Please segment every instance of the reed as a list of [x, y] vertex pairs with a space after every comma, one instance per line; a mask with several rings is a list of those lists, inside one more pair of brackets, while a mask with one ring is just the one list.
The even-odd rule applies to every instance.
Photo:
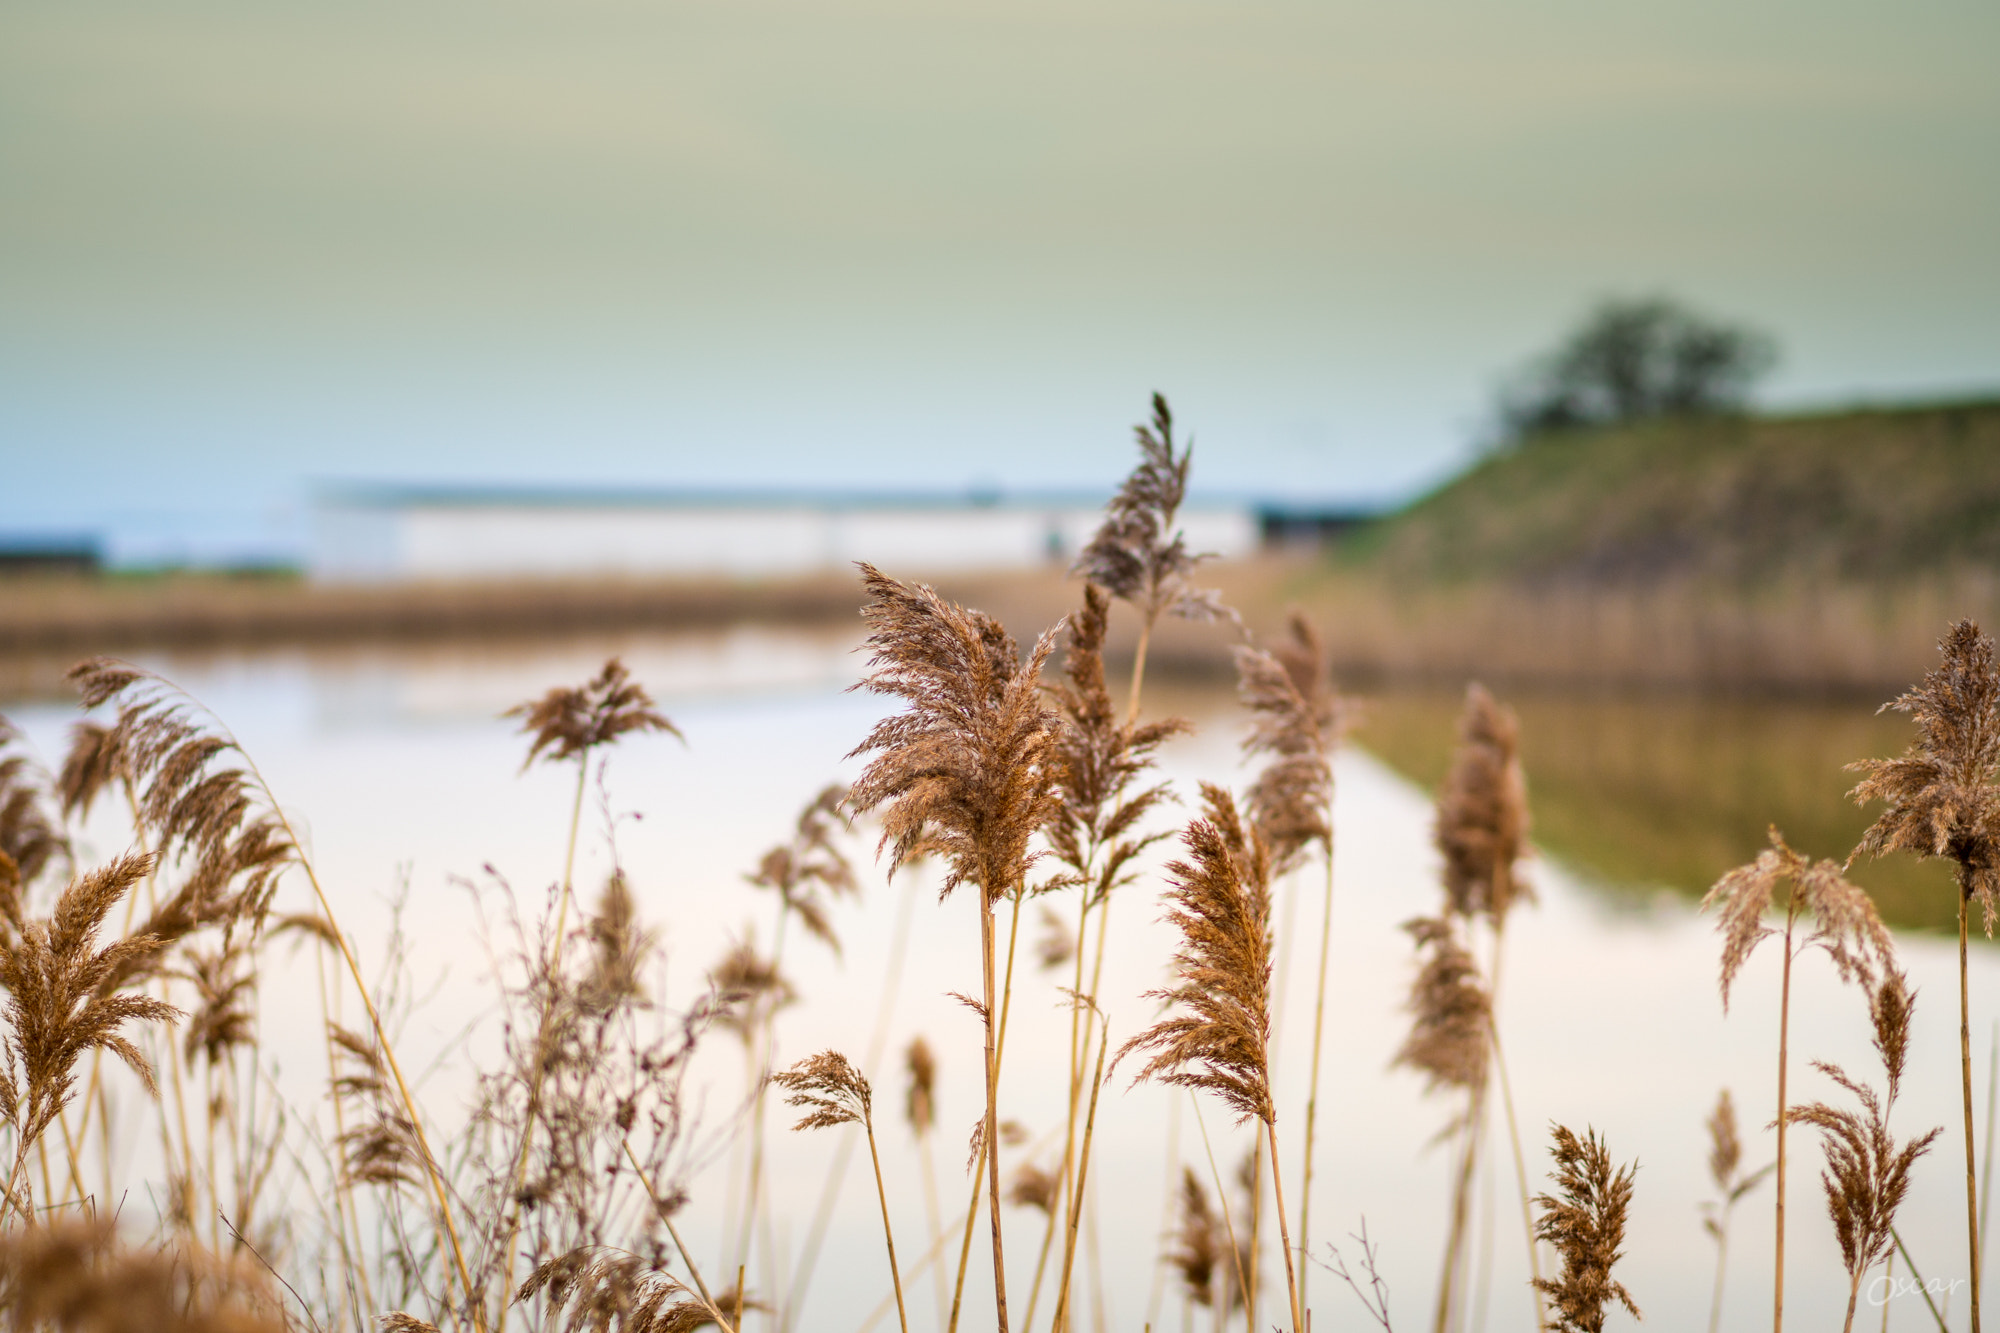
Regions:
[[1194, 586], [1190, 577], [1203, 555], [1189, 551], [1181, 533], [1174, 526], [1178, 509], [1185, 498], [1192, 458], [1192, 440], [1176, 451], [1171, 410], [1163, 394], [1152, 395], [1152, 420], [1133, 427], [1141, 459], [1108, 503], [1103, 524], [1081, 552], [1072, 571], [1132, 605], [1140, 616], [1140, 633], [1135, 653], [1126, 722], [1137, 721], [1149, 644], [1160, 617], [1165, 613], [1192, 620], [1237, 620], [1215, 591]]
[[1168, 919], [1183, 939], [1173, 961], [1177, 985], [1149, 993], [1179, 1010], [1125, 1042], [1118, 1055], [1150, 1052], [1134, 1081], [1154, 1080], [1214, 1094], [1243, 1121], [1260, 1120], [1268, 1141], [1286, 1269], [1292, 1327], [1303, 1332], [1304, 1325], [1283, 1197], [1270, 1078], [1270, 855], [1257, 832], [1242, 822], [1230, 793], [1212, 784], [1203, 784], [1204, 816], [1192, 822], [1183, 836], [1189, 859], [1168, 866]]
[[1556, 1330], [1560, 1333], [1602, 1333], [1608, 1307], [1614, 1300], [1637, 1319], [1641, 1314], [1629, 1292], [1611, 1276], [1619, 1259], [1633, 1191], [1634, 1164], [1614, 1169], [1603, 1139], [1592, 1130], [1580, 1139], [1560, 1124], [1551, 1126], [1558, 1195], [1538, 1194], [1537, 1237], [1553, 1246], [1563, 1265], [1554, 1279], [1537, 1279], [1539, 1289], [1549, 1296]]
[[993, 912], [1001, 898], [1017, 897], [1025, 888], [1032, 836], [1050, 819], [1057, 801], [1052, 747], [1058, 721], [1041, 699], [1040, 672], [1054, 646], [1053, 632], [1044, 635], [1024, 664], [1006, 630], [989, 618], [945, 602], [927, 587], [905, 585], [864, 564], [871, 659], [860, 688], [902, 700], [906, 709], [877, 724], [852, 754], [873, 756], [849, 795], [850, 809], [882, 811], [882, 846], [891, 848], [891, 872], [920, 850], [936, 854], [946, 863], [941, 899], [967, 881], [979, 887], [986, 1110], [984, 1125], [997, 1326], [1004, 1333], [1008, 1327], [998, 1148], [997, 988]]
[[[1894, 954], [1889, 935], [1866, 892], [1843, 877], [1841, 866], [1828, 860], [1814, 862], [1789, 847], [1775, 828], [1770, 831], [1771, 846], [1754, 861], [1725, 874], [1703, 899], [1702, 910], [1718, 909], [1717, 931], [1724, 939], [1718, 979], [1725, 1014], [1733, 982], [1755, 949], [1766, 939], [1781, 938], [1783, 943], [1778, 1050], [1774, 1230], [1774, 1333], [1783, 1327], [1786, 1215], [1788, 1097], [1787, 1090], [1791, 976], [1794, 960], [1810, 948], [1824, 951], [1842, 980], [1870, 986], [1878, 968], [1888, 966]], [[1765, 924], [1772, 899], [1780, 886], [1788, 888], [1783, 932]], [[1802, 916], [1811, 918], [1812, 928], [1802, 939], [1796, 938]]]
[[1788, 1118], [1816, 1127], [1822, 1136], [1827, 1162], [1820, 1178], [1850, 1284], [1843, 1333], [1851, 1333], [1862, 1279], [1869, 1268], [1887, 1258], [1894, 1243], [1894, 1218], [1909, 1189], [1911, 1169], [1944, 1131], [1938, 1127], [1898, 1146], [1888, 1127], [1906, 1064], [1913, 997], [1902, 974], [1890, 966], [1869, 989], [1873, 1043], [1884, 1068], [1886, 1087], [1881, 1096], [1833, 1064], [1816, 1061], [1813, 1066], [1853, 1096], [1860, 1105], [1859, 1112], [1816, 1102], [1789, 1109]]
[[1907, 754], [1895, 759], [1864, 761], [1850, 767], [1866, 775], [1851, 793], [1858, 804], [1881, 800], [1887, 808], [1864, 835], [1854, 854], [1878, 856], [1894, 850], [1951, 860], [1958, 890], [1961, 1086], [1972, 1331], [1979, 1333], [1981, 1316], [1981, 1253], [1975, 1159], [1967, 949], [1970, 906], [1977, 899], [1989, 938], [2000, 906], [2000, 752], [2000, 670], [1996, 668], [1993, 642], [1971, 620], [1959, 620], [1939, 643], [1941, 662], [1914, 688], [1883, 707], [1907, 714], [1919, 731]]
[[1727, 1088], [1723, 1088], [1706, 1123], [1710, 1138], [1709, 1168], [1711, 1179], [1717, 1190], [1717, 1199], [1703, 1204], [1703, 1227], [1716, 1243], [1717, 1257], [1708, 1328], [1710, 1333], [1717, 1333], [1720, 1325], [1728, 1251], [1729, 1225], [1735, 1206], [1775, 1170], [1775, 1162], [1747, 1173], [1742, 1170], [1742, 1153], [1733, 1101]]

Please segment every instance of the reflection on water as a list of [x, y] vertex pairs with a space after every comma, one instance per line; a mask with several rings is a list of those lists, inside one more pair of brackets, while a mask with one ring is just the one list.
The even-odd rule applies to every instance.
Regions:
[[[1861, 809], [1845, 796], [1858, 778], [1843, 766], [1860, 759], [1901, 754], [1913, 735], [1903, 714], [1878, 714], [1864, 701], [1536, 695], [1507, 700], [1520, 716], [1536, 843], [1611, 892], [1646, 893], [1663, 886], [1698, 898], [1723, 872], [1756, 856], [1774, 824], [1798, 850], [1816, 857], [1845, 858], [1880, 807]], [[1446, 768], [1462, 699], [1441, 693], [1402, 693], [1371, 700], [1357, 741], [1407, 776], [1433, 790]], [[1852, 876], [1872, 891], [1886, 919], [1897, 925], [1956, 932], [1956, 900], [1948, 868], [1901, 855], [1856, 864]]]

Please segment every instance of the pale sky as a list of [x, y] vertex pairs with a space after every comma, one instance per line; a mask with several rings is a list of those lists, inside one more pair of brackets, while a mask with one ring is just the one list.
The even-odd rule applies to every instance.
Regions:
[[1468, 457], [1496, 382], [1603, 295], [1665, 292], [1775, 334], [1785, 354], [1767, 401], [1818, 404], [2000, 389], [2000, 9], [1989, 3], [1545, 2], [734, 0], [724, 3], [471, 0], [7, 0], [0, 13], [0, 531], [106, 530], [122, 552], [196, 553], [294, 545], [314, 479], [674, 485], [1107, 486], [1130, 462], [1129, 427], [1160, 387], [1197, 437], [1197, 475], [1210, 490], [1382, 502], [1412, 494]]

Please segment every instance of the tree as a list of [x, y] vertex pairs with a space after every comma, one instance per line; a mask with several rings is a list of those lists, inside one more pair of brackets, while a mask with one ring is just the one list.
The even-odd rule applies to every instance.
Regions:
[[1499, 411], [1502, 439], [1511, 444], [1542, 434], [1666, 417], [1709, 415], [1741, 409], [1752, 386], [1776, 361], [1774, 342], [1755, 330], [1714, 322], [1667, 299], [1653, 298], [1603, 301], [1559, 348], [1530, 364], [1500, 395]]

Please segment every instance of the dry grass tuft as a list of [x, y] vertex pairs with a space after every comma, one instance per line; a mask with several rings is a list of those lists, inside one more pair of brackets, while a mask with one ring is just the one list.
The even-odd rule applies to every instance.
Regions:
[[1197, 1307], [1213, 1307], [1226, 1287], [1218, 1270], [1226, 1254], [1228, 1242], [1222, 1219], [1211, 1206], [1206, 1192], [1192, 1167], [1182, 1167], [1180, 1225], [1167, 1259], [1180, 1281], [1184, 1296]]
[[1562, 1260], [1562, 1271], [1554, 1280], [1537, 1280], [1538, 1287], [1550, 1297], [1555, 1329], [1562, 1333], [1602, 1333], [1609, 1304], [1615, 1300], [1636, 1318], [1641, 1316], [1628, 1291], [1611, 1276], [1621, 1252], [1636, 1167], [1629, 1164], [1614, 1171], [1604, 1140], [1592, 1130], [1581, 1141], [1565, 1126], [1554, 1125], [1552, 1155], [1558, 1164], [1555, 1178], [1560, 1197], [1539, 1194], [1534, 1201], [1542, 1211], [1536, 1227], [1537, 1238], [1552, 1245]]
[[1007, 1202], [1018, 1207], [1030, 1207], [1052, 1217], [1061, 1201], [1063, 1182], [1058, 1174], [1029, 1162], [1017, 1168], [1007, 1190]]
[[792, 838], [766, 851], [756, 871], [745, 877], [752, 885], [777, 892], [786, 911], [797, 915], [808, 931], [838, 953], [841, 949], [821, 893], [836, 898], [857, 896], [860, 888], [852, 867], [834, 836], [848, 827], [841, 809], [849, 789], [836, 783], [821, 790], [798, 816]]
[[593, 1247], [568, 1252], [537, 1265], [514, 1296], [517, 1303], [544, 1297], [553, 1327], [568, 1333], [686, 1333], [722, 1319], [732, 1328], [738, 1325], [743, 1308], [765, 1309], [757, 1300], [742, 1301], [734, 1290], [716, 1294], [712, 1307], [699, 1293], [664, 1271], [658, 1259]]
[[913, 1039], [906, 1051], [905, 1062], [909, 1080], [905, 1104], [906, 1119], [915, 1134], [920, 1138], [927, 1134], [935, 1123], [936, 1112], [935, 1089], [937, 1071], [935, 1058], [927, 1042], [920, 1036]]
[[1519, 730], [1517, 718], [1480, 685], [1470, 685], [1459, 726], [1459, 746], [1438, 798], [1436, 841], [1444, 860], [1444, 883], [1454, 911], [1465, 916], [1484, 915], [1500, 928], [1517, 899], [1533, 902], [1532, 888], [1516, 874], [1516, 863], [1527, 850], [1528, 820], [1525, 780], [1518, 756]]

